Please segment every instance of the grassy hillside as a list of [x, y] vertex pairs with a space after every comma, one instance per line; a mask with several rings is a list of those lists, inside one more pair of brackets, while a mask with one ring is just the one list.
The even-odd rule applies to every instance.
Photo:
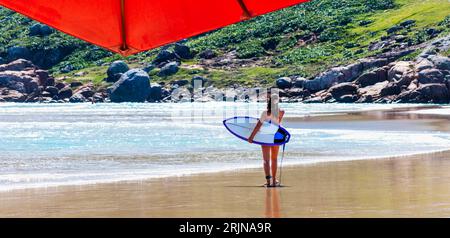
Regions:
[[[386, 30], [406, 20], [413, 20], [417, 22], [412, 27], [399, 33], [405, 35], [411, 44], [417, 44], [429, 40], [432, 36], [426, 32], [431, 28], [441, 35], [450, 33], [450, 2], [446, 0], [315, 0], [311, 2], [259, 17], [190, 39], [186, 43], [196, 53], [210, 48], [221, 57], [226, 57], [230, 52], [234, 52], [238, 66], [225, 69], [203, 64], [199, 57], [183, 62], [181, 71], [174, 75], [163, 79], [156, 75], [157, 70], [150, 73], [154, 81], [169, 81], [179, 79], [188, 79], [195, 75], [201, 75], [209, 78], [215, 85], [224, 86], [236, 83], [247, 85], [264, 84], [272, 84], [274, 78], [281, 76], [298, 75], [308, 77], [318, 73], [334, 65], [344, 64], [360, 58], [380, 53], [380, 50], [369, 51], [369, 45], [387, 34]], [[45, 36], [30, 36], [30, 27], [37, 23], [5, 9], [0, 9], [0, 57], [4, 59], [8, 58], [7, 49], [13, 46], [24, 46], [35, 55], [40, 54], [36, 63], [42, 67], [48, 68], [58, 76], [66, 76], [67, 80], [92, 81], [98, 86], [107, 86], [102, 80], [105, 76], [106, 67], [108, 63], [121, 57], [58, 32]], [[152, 61], [159, 50], [157, 49], [123, 59], [137, 67]], [[80, 71], [86, 72], [85, 76], [73, 77]], [[73, 69], [68, 73], [61, 73], [61, 69]]]

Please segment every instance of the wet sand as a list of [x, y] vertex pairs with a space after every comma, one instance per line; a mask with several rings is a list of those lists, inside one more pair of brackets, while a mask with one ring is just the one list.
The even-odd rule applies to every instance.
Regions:
[[264, 182], [262, 169], [197, 175], [132, 182], [126, 182], [80, 186], [66, 186], [41, 189], [25, 189], [0, 193], [0, 217], [450, 217], [450, 151], [417, 156], [338, 162], [329, 162], [283, 168], [282, 181], [285, 187], [268, 189], [259, 185]]

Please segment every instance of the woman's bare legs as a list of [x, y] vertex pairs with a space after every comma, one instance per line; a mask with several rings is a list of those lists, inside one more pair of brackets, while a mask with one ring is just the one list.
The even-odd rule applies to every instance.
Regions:
[[279, 148], [279, 146], [272, 146], [270, 147], [271, 151], [271, 165], [272, 179], [272, 183], [270, 183], [274, 186], [276, 186], [277, 182], [276, 178], [277, 172], [277, 163]]
[[[261, 146], [262, 150], [263, 157], [263, 161], [265, 176], [270, 176], [270, 163], [271, 151], [271, 147], [269, 146]], [[270, 185], [271, 183], [270, 179], [267, 179], [267, 184]]]

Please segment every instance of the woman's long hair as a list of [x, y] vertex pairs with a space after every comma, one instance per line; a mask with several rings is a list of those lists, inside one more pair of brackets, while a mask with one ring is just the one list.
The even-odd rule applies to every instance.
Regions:
[[279, 107], [278, 103], [279, 101], [278, 97], [279, 97], [277, 93], [271, 92], [271, 90], [268, 90], [267, 95], [267, 114], [273, 116], [273, 118], [278, 118], [279, 111]]

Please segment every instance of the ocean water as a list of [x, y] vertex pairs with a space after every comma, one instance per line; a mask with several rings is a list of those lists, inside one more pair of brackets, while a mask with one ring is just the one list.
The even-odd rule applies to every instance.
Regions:
[[[259, 116], [265, 105], [256, 103], [213, 103], [146, 104], [22, 104], [8, 103], [0, 104], [0, 191], [24, 188], [32, 188], [62, 185], [76, 185], [117, 181], [135, 180], [209, 172], [262, 167], [260, 146], [249, 144], [234, 137], [222, 126], [222, 119], [238, 115]], [[364, 127], [365, 123], [360, 121], [357, 128], [337, 126], [334, 122], [322, 123], [320, 127], [309, 128], [295, 122], [296, 118], [308, 117], [313, 118], [318, 115], [331, 115], [378, 109], [390, 109], [396, 107], [408, 107], [413, 105], [327, 104], [281, 104], [286, 112], [287, 121], [284, 125], [292, 134], [291, 142], [287, 144], [284, 165], [304, 164], [330, 161], [364, 159], [423, 153], [450, 149], [450, 133], [437, 130], [410, 130], [406, 127]]]

